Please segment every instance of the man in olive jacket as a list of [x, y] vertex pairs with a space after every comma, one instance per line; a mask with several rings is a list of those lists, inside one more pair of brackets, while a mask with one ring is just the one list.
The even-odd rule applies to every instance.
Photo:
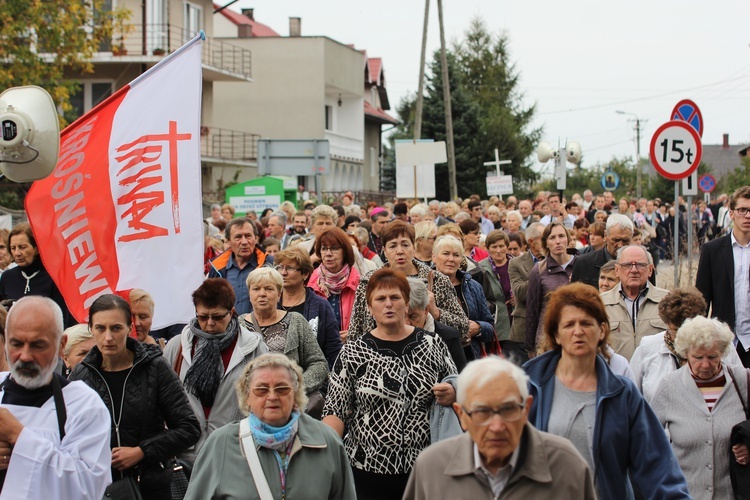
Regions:
[[466, 433], [437, 443], [425, 449], [419, 456], [412, 470], [403, 500], [429, 500], [437, 498], [491, 498], [516, 499], [546, 498], [595, 499], [596, 495], [591, 472], [586, 462], [568, 440], [535, 429], [527, 420], [533, 397], [528, 394], [528, 378], [521, 368], [504, 359], [489, 357], [469, 363], [459, 377], [456, 400], [453, 406]]

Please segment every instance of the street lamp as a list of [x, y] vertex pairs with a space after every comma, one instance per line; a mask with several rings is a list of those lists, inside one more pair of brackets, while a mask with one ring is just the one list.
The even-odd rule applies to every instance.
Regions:
[[[640, 119], [636, 114], [619, 110], [616, 110], [617, 115], [618, 114], [635, 116], [636, 128], [636, 156], [635, 165], [637, 176], [636, 196], [639, 200], [641, 197], [641, 189], [642, 175], [640, 161]], [[649, 185], [650, 183], [650, 176], [649, 178]]]

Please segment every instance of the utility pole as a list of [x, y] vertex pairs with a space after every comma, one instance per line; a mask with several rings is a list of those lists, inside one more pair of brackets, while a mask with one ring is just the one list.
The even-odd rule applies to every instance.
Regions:
[[414, 133], [413, 137], [415, 144], [417, 140], [421, 139], [421, 132], [423, 108], [423, 101], [425, 70], [425, 65], [427, 38], [430, 0], [425, 0], [425, 9], [422, 40], [418, 89], [415, 116]]
[[449, 187], [451, 200], [455, 200], [457, 196], [456, 171], [455, 154], [453, 138], [453, 131], [451, 105], [450, 85], [446, 52], [442, 0], [437, 0], [439, 20], [441, 47], [441, 57], [443, 88], [446, 125], [446, 139], [449, 181]]
[[[635, 164], [637, 180], [636, 181], [636, 196], [639, 200], [642, 196], [642, 170], [640, 152], [640, 118], [634, 113], [619, 110], [615, 110], [617, 114], [630, 115], [635, 117], [636, 145], [636, 153]], [[649, 174], [648, 179], [648, 187], [651, 188], [651, 177]]]

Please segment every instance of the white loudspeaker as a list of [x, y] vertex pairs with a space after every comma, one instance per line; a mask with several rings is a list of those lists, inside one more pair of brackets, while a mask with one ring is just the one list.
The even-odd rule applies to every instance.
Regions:
[[546, 142], [540, 142], [537, 149], [538, 162], [545, 163], [549, 160], [558, 156], [558, 151], [552, 148], [550, 144]]
[[60, 134], [58, 117], [55, 105], [50, 95], [42, 88], [35, 86], [9, 88], [0, 94], [0, 171], [10, 180], [16, 182], [28, 182], [44, 178], [54, 170], [58, 159]]
[[582, 155], [580, 143], [576, 142], [568, 142], [566, 146], [567, 160], [572, 163], [576, 164], [580, 163], [581, 157]]

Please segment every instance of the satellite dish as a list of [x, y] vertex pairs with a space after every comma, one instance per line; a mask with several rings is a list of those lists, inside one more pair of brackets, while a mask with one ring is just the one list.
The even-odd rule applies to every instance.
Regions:
[[552, 148], [550, 144], [546, 142], [540, 142], [537, 149], [538, 162], [545, 163], [549, 160], [558, 156], [558, 151]]
[[23, 86], [8, 89], [0, 94], [0, 171], [10, 180], [16, 182], [28, 182], [41, 179], [49, 175], [56, 166], [59, 150], [59, 122], [55, 105], [50, 95], [43, 89], [37, 86]]
[[570, 142], [566, 144], [567, 160], [568, 161], [575, 164], [579, 164], [582, 156], [581, 147], [578, 142]]

